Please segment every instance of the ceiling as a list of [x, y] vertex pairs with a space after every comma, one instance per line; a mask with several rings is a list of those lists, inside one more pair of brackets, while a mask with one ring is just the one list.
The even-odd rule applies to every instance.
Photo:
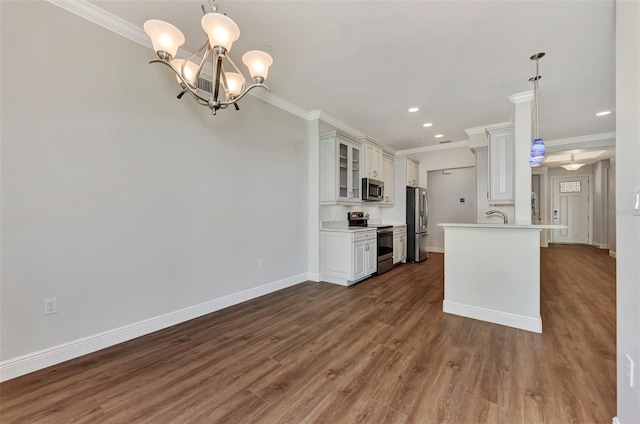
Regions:
[[[220, 9], [237, 23], [241, 31], [240, 39], [233, 46], [231, 56], [238, 65], [244, 51], [271, 46], [274, 60], [267, 83], [274, 94], [306, 110], [321, 110], [397, 150], [429, 146], [444, 140], [467, 140], [465, 129], [508, 120], [508, 95], [533, 89], [528, 77], [535, 75], [535, 63], [529, 60], [530, 55], [541, 51], [547, 54], [540, 62], [540, 134], [546, 141], [615, 131], [615, 112], [602, 118], [594, 115], [603, 110], [612, 110], [615, 105], [615, 4], [613, 0], [577, 1], [281, 1], [219, 0]], [[148, 19], [164, 19], [181, 29], [187, 40], [183, 48], [192, 52], [204, 42], [205, 36], [200, 26], [200, 1], [109, 1], [92, 1], [92, 3], [140, 27]], [[406, 112], [411, 105], [421, 108], [416, 114]], [[425, 122], [433, 122], [433, 127], [423, 128]]]

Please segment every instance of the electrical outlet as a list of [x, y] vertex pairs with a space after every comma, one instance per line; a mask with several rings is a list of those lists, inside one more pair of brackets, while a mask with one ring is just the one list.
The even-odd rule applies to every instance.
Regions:
[[632, 389], [634, 386], [634, 362], [631, 358], [629, 354], [625, 354], [626, 364], [626, 374], [629, 380], [629, 385]]
[[57, 308], [57, 298], [51, 298], [49, 299], [45, 299], [44, 304], [44, 315], [48, 315], [57, 313], [58, 309]]
[[265, 262], [263, 258], [260, 258], [258, 262], [258, 268], [264, 268], [265, 266]]

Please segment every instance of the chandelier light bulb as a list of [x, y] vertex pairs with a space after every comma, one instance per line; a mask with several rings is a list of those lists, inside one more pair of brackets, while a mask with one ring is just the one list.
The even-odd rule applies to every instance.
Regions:
[[244, 90], [245, 82], [245, 78], [241, 74], [237, 73], [230, 72], [226, 72], [225, 75], [227, 82], [229, 93], [232, 97], [236, 97]]
[[203, 29], [208, 36], [211, 48], [220, 47], [224, 48], [227, 52], [231, 50], [232, 44], [240, 37], [240, 30], [236, 23], [230, 18], [220, 13], [208, 13], [201, 18], [201, 25]]
[[[184, 68], [183, 77], [188, 81], [191, 86], [196, 86], [195, 82], [196, 76], [198, 69], [198, 65], [191, 61], [187, 61]], [[178, 72], [181, 72], [182, 66], [186, 61], [182, 59], [175, 59], [170, 62]], [[176, 76], [177, 83], [182, 83], [178, 76]]]
[[171, 24], [160, 20], [149, 20], [144, 23], [144, 30], [151, 39], [154, 51], [164, 60], [170, 61], [176, 54], [179, 47], [184, 44], [185, 38], [181, 31]]
[[248, 52], [243, 55], [242, 60], [244, 64], [248, 67], [251, 77], [255, 80], [257, 79], [266, 80], [268, 73], [269, 67], [273, 64], [273, 60], [271, 56], [267, 53], [262, 51], [257, 50], [253, 50]]

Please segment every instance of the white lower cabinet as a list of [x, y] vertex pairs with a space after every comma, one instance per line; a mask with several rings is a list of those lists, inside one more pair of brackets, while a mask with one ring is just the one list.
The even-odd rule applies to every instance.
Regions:
[[377, 271], [377, 234], [375, 229], [364, 231], [348, 231], [320, 230], [320, 256], [321, 280], [329, 282], [349, 286], [368, 277]]
[[393, 242], [393, 263], [394, 265], [401, 262], [406, 262], [407, 239], [406, 234], [406, 226], [398, 226], [394, 227]]

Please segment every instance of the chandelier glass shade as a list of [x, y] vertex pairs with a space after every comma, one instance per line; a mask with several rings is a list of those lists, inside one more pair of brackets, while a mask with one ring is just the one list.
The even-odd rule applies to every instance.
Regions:
[[[191, 95], [196, 102], [211, 109], [213, 114], [232, 105], [239, 111], [237, 102], [251, 90], [259, 86], [270, 91], [264, 83], [268, 75], [269, 68], [273, 63], [272, 57], [266, 52], [255, 50], [245, 53], [242, 58], [250, 73], [253, 83], [247, 87], [245, 77], [228, 55], [233, 44], [240, 36], [239, 27], [232, 19], [219, 12], [215, 0], [210, 0], [211, 12], [207, 13], [203, 5], [204, 15], [201, 20], [201, 25], [206, 35], [205, 43], [185, 60], [175, 58], [179, 48], [186, 40], [181, 31], [170, 23], [158, 20], [149, 20], [144, 23], [144, 30], [151, 39], [153, 47], [159, 58], [148, 62], [165, 64], [176, 74], [176, 78], [182, 90], [178, 95], [178, 100], [185, 94]], [[212, 95], [203, 95], [197, 84], [209, 58], [211, 58], [213, 69]], [[224, 63], [230, 64], [233, 69], [230, 73], [224, 69]]]
[[571, 158], [570, 163], [562, 165], [561, 166], [561, 167], [570, 171], [574, 171], [586, 165], [583, 163], [576, 163], [575, 160], [575, 155], [571, 153]]
[[[530, 60], [536, 60], [536, 76], [529, 79], [529, 81], [534, 83], [534, 95], [531, 115], [532, 119], [532, 130], [534, 135], [534, 139], [531, 146], [530, 157], [530, 166], [539, 166], [546, 153], [546, 147], [543, 140], [539, 135], [539, 80], [542, 78], [539, 74], [539, 59], [545, 56], [544, 51], [531, 56]], [[536, 159], [532, 162], [531, 158]]]

